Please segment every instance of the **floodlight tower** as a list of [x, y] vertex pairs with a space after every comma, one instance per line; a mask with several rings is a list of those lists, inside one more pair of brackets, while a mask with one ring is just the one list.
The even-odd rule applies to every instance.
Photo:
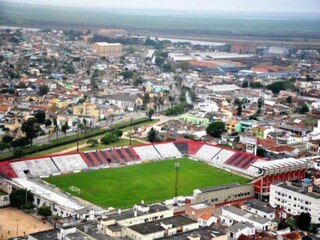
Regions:
[[179, 163], [175, 163], [176, 174], [175, 189], [175, 197], [179, 196], [178, 195], [179, 180], [179, 171], [180, 165]]

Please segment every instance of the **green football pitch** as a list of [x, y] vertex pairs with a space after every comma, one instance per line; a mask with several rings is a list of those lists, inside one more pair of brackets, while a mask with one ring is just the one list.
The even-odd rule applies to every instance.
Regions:
[[204, 163], [194, 161], [187, 158], [179, 158], [181, 159], [168, 160], [153, 162], [121, 167], [104, 169], [50, 177], [44, 180], [72, 194], [77, 195], [77, 193], [69, 190], [70, 186], [74, 186], [80, 189], [80, 197], [99, 206], [106, 208], [109, 207], [128, 208], [143, 200], [147, 203], [151, 203], [172, 198], [175, 194], [176, 173], [175, 164], [179, 163], [178, 195], [191, 195], [194, 189], [220, 185], [233, 182], [246, 183], [248, 180], [242, 177], [208, 165]]

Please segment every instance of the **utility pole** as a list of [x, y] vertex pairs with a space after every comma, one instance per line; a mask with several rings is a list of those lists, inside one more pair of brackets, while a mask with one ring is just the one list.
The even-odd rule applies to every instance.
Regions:
[[175, 187], [175, 197], [179, 196], [178, 195], [179, 180], [179, 171], [180, 165], [179, 163], [175, 163], [176, 174]]
[[79, 151], [79, 119], [78, 117], [77, 126], [77, 154]]
[[132, 134], [133, 126], [132, 125], [133, 119], [131, 116], [130, 121], [131, 129], [130, 129], [129, 144], [130, 148], [132, 145]]

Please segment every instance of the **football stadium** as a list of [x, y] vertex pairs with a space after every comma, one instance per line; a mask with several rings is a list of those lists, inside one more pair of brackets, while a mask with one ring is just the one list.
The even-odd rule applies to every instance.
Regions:
[[[2, 162], [0, 164], [1, 174], [6, 181], [0, 184], [9, 185], [13, 188], [23, 188], [32, 191], [36, 197], [36, 205], [49, 204], [58, 215], [65, 216], [73, 215], [82, 209], [94, 206], [100, 208], [129, 208], [142, 201], [149, 203], [161, 202], [181, 196], [194, 196], [196, 192], [205, 192], [205, 188], [237, 186], [233, 184], [246, 185], [250, 182], [252, 187], [251, 193], [246, 194], [232, 195], [238, 198], [253, 197], [253, 193], [261, 197], [268, 193], [268, 189], [273, 179], [289, 179], [303, 178], [305, 170], [308, 166], [308, 159], [293, 159], [289, 158], [281, 160], [266, 161], [246, 152], [239, 152], [219, 146], [197, 141], [185, 140], [178, 141], [113, 148], [49, 156]], [[227, 203], [230, 199], [225, 198], [222, 203]]]

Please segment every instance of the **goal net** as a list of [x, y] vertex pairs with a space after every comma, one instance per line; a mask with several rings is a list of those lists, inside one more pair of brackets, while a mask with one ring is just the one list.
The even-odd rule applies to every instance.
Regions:
[[70, 186], [69, 189], [70, 191], [75, 192], [79, 195], [80, 195], [80, 188], [78, 188], [74, 186]]

